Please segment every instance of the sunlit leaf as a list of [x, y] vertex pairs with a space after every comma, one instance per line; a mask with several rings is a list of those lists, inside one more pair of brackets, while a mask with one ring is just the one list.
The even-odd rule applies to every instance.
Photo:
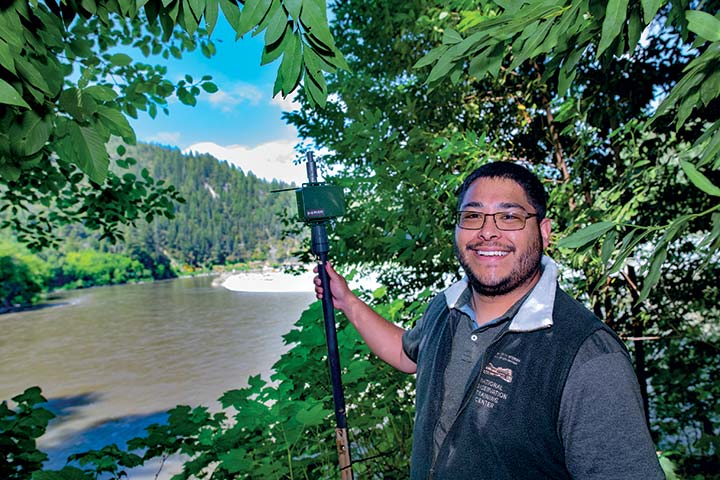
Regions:
[[692, 184], [709, 195], [720, 196], [720, 187], [715, 185], [691, 163], [681, 160], [680, 164], [683, 170]]
[[720, 19], [715, 17], [707, 12], [695, 10], [686, 11], [686, 18], [688, 22], [688, 29], [709, 41], [713, 42], [720, 41]]
[[132, 57], [126, 54], [118, 53], [110, 56], [109, 61], [114, 65], [119, 67], [123, 67], [128, 65], [132, 63]]
[[261, 22], [272, 3], [272, 0], [247, 0], [242, 10], [237, 28], [236, 29], [237, 39], [243, 36]]
[[611, 222], [604, 222], [604, 221], [589, 225], [574, 233], [569, 236], [562, 239], [558, 242], [558, 247], [563, 248], [579, 248], [597, 239], [616, 226]]
[[608, 0], [602, 27], [601, 37], [597, 52], [598, 58], [612, 43], [621, 32], [626, 19], [627, 12], [628, 0]]
[[643, 19], [645, 24], [649, 24], [655, 16], [659, 9], [665, 2], [665, 0], [641, 0], [641, 3], [643, 11]]
[[28, 104], [24, 101], [17, 91], [11, 85], [4, 81], [5, 80], [0, 79], [0, 104], [22, 106], [20, 107], [30, 108]]

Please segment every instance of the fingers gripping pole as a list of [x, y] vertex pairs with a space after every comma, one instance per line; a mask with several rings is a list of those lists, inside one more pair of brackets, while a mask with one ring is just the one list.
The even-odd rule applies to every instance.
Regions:
[[329, 364], [336, 421], [336, 442], [341, 476], [341, 480], [352, 480], [353, 476], [352, 471], [347, 430], [346, 409], [342, 384], [337, 337], [329, 276], [326, 269], [329, 247], [325, 223], [311, 226], [311, 250], [319, 259], [318, 271], [324, 293], [322, 301]]

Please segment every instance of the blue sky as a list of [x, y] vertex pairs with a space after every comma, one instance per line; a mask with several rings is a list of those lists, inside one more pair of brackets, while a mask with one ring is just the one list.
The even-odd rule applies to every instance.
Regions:
[[196, 79], [209, 74], [221, 90], [214, 94], [202, 93], [195, 107], [186, 106], [173, 97], [169, 103], [170, 114], [159, 113], [154, 120], [140, 112], [138, 119], [131, 122], [139, 141], [175, 146], [184, 151], [190, 150], [211, 154], [267, 179], [275, 178], [299, 184], [306, 180], [304, 165], [293, 165], [294, 154], [293, 147], [298, 141], [296, 130], [281, 119], [282, 112], [299, 108], [288, 99], [272, 98], [273, 85], [279, 61], [260, 67], [260, 61], [263, 43], [263, 34], [253, 37], [249, 34], [235, 42], [235, 32], [221, 17], [212, 36], [218, 51], [210, 60], [197, 51], [184, 55], [182, 60], [150, 59], [168, 66], [168, 78], [175, 83], [188, 73]]

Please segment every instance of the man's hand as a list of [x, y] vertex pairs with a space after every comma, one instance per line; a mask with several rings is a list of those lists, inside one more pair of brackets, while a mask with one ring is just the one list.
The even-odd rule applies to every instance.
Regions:
[[[350, 309], [350, 304], [354, 301], [360, 301], [350, 289], [346, 280], [334, 270], [330, 263], [326, 263], [326, 269], [329, 279], [329, 284], [332, 295], [332, 299], [334, 307], [346, 313]], [[316, 297], [321, 300], [324, 295], [324, 290], [321, 281], [320, 276], [316, 275], [314, 279]], [[318, 273], [318, 266], [316, 266], [313, 272]]]

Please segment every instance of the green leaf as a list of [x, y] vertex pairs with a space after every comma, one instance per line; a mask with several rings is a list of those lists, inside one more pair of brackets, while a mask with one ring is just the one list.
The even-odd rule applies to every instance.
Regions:
[[306, 69], [306, 73], [305, 77], [304, 86], [312, 101], [322, 109], [325, 107], [327, 100], [327, 87], [322, 72], [318, 72], [317, 74], [313, 73]]
[[628, 25], [628, 49], [630, 54], [632, 55], [641, 37], [642, 31], [642, 26], [640, 16], [637, 10], [633, 10], [630, 17]]
[[200, 84], [200, 85], [202, 89], [208, 93], [216, 93], [219, 89], [216, 84], [212, 82], [207, 81]]
[[179, 2], [180, 7], [181, 15], [179, 19], [178, 24], [185, 29], [188, 34], [192, 35], [196, 32], [199, 25], [198, 19], [195, 16], [190, 5], [190, 0], [185, 0], [185, 2]]
[[285, 13], [280, 0], [273, 0], [270, 7], [261, 20], [253, 32], [252, 36], [256, 36], [266, 29], [271, 25], [273, 17], [280, 11], [286, 16], [286, 24], [287, 22], [287, 14]]
[[609, 232], [604, 240], [601, 252], [601, 260], [603, 265], [606, 265], [610, 258], [615, 248], [615, 244], [617, 240], [618, 236], [617, 230], [613, 230]]
[[298, 422], [305, 427], [319, 425], [324, 423], [325, 419], [331, 412], [323, 408], [322, 402], [318, 402], [308, 409], [299, 411], [295, 416]]
[[241, 11], [236, 2], [228, 0], [219, 0], [219, 4], [226, 19], [236, 32], [237, 32], [240, 26]]
[[334, 40], [327, 26], [327, 17], [325, 0], [304, 0], [300, 19], [303, 25], [307, 28], [309, 35], [311, 35], [325, 46], [327, 50], [332, 51], [334, 44]]
[[451, 28], [447, 28], [444, 32], [442, 39], [442, 45], [453, 45], [462, 42], [463, 38], [461, 34]]
[[39, 90], [45, 93], [52, 94], [51, 90], [42, 74], [31, 61], [29, 61], [22, 57], [15, 58], [15, 65], [20, 76], [24, 78], [27, 83]]
[[236, 31], [237, 39], [243, 36], [248, 32], [259, 24], [262, 20], [272, 4], [272, 0], [247, 0], [242, 10]]
[[272, 96], [274, 97], [279, 93], [282, 91], [283, 80], [282, 73], [279, 69], [274, 83]]
[[648, 236], [650, 230], [646, 230], [639, 235], [635, 236], [635, 231], [629, 232], [623, 239], [618, 255], [606, 273], [609, 275], [617, 272], [623, 265], [628, 256], [632, 253], [634, 248]]
[[241, 471], [249, 469], [252, 465], [251, 460], [246, 449], [242, 448], [236, 448], [218, 456], [221, 463], [220, 466], [231, 474], [237, 473]]
[[663, 455], [659, 457], [659, 461], [664, 475], [666, 476], [666, 480], [681, 480], [677, 474], [675, 470], [676, 470], [676, 464], [669, 458]]
[[300, 17], [303, 0], [283, 0], [282, 4], [288, 12], [288, 13], [292, 18], [297, 19]]
[[293, 33], [287, 44], [279, 70], [282, 75], [282, 90], [285, 97], [294, 90], [299, 83], [302, 69], [302, 43], [298, 34]]
[[597, 57], [599, 58], [604, 51], [611, 45], [613, 41], [621, 32], [626, 19], [628, 0], [609, 0], [607, 6], [602, 26], [601, 40], [598, 46]]
[[108, 61], [114, 65], [119, 67], [123, 67], [128, 65], [132, 63], [132, 57], [126, 54], [119, 53], [110, 56]]
[[685, 98], [679, 106], [677, 111], [676, 118], [676, 129], [678, 132], [680, 128], [698, 105], [700, 97], [700, 91], [696, 90], [691, 94], [685, 97]]
[[648, 296], [651, 290], [657, 283], [660, 277], [661, 272], [661, 268], [667, 256], [667, 247], [663, 245], [659, 250], [654, 253], [654, 257], [648, 272], [643, 282], [643, 288], [638, 299], [638, 303], [643, 302]]
[[684, 160], [680, 160], [680, 165], [690, 181], [698, 188], [709, 195], [716, 196], [720, 196], [720, 187], [715, 185], [692, 164]]
[[[281, 56], [287, 47], [287, 43], [290, 41], [294, 41], [290, 38], [294, 35], [284, 35], [282, 40], [279, 45], [270, 46], [266, 45], [263, 48], [261, 59], [261, 66], [266, 65], [276, 60]], [[307, 57], [308, 53], [313, 51], [309, 48], [305, 48], [304, 51], [305, 56]]]
[[711, 42], [715, 42], [720, 41], [720, 20], [712, 15], [706, 12], [695, 10], [686, 11], [686, 18], [688, 22], [688, 29], [693, 32]]
[[39, 151], [49, 140], [52, 129], [52, 124], [47, 119], [43, 119], [33, 111], [27, 111], [22, 114], [20, 123], [15, 124], [10, 128], [12, 146], [14, 151], [20, 155], [25, 156], [29, 156]]
[[125, 116], [117, 109], [110, 107], [100, 105], [96, 107], [97, 113], [102, 122], [109, 130], [113, 134], [122, 137], [127, 142], [131, 144], [135, 144], [135, 133]]
[[0, 41], [0, 65], [6, 69], [13, 74], [16, 74], [16, 72], [14, 60], [14, 56], [10, 49], [9, 45], [2, 41]]
[[479, 79], [481, 79], [488, 73], [495, 77], [497, 76], [504, 57], [504, 45], [500, 43], [494, 47], [492, 51], [489, 54], [484, 52], [474, 57], [470, 62], [468, 70], [469, 74]]
[[4, 81], [5, 80], [0, 79], [0, 104], [13, 105], [27, 108], [31, 108], [23, 99], [17, 91], [11, 85]]
[[112, 101], [116, 99], [118, 95], [112, 87], [105, 85], [94, 85], [84, 89], [82, 94], [89, 95], [99, 101], [107, 102]]
[[109, 164], [109, 157], [105, 147], [105, 143], [96, 130], [88, 127], [82, 127], [75, 122], [67, 119], [57, 128], [60, 138], [57, 143], [57, 151], [61, 159], [68, 163], [77, 165], [94, 183], [101, 184], [105, 181]]
[[569, 236], [562, 239], [558, 242], [558, 247], [563, 248], [579, 248], [595, 240], [600, 237], [605, 233], [615, 227], [615, 223], [603, 221], [593, 224], [587, 226]]
[[716, 70], [707, 77], [700, 86], [700, 96], [701, 100], [705, 106], [709, 106], [710, 102], [720, 95], [720, 70]]
[[455, 65], [455, 58], [452, 54], [448, 53], [441, 57], [433, 68], [428, 76], [425, 82], [426, 84], [430, 84], [446, 75]]
[[643, 20], [646, 25], [650, 23], [653, 19], [662, 5], [667, 2], [664, 0], [641, 0], [641, 2], [643, 13]]
[[572, 84], [575, 78], [577, 73], [577, 69], [571, 69], [568, 75], [568, 69], [563, 65], [560, 70], [558, 77], [558, 95], [562, 97], [565, 95]]
[[211, 0], [206, 2], [204, 15], [205, 17], [205, 28], [210, 36], [213, 32], [217, 22], [219, 14], [219, 2], [215, 0]]
[[292, 23], [287, 21], [287, 15], [282, 8], [278, 8], [273, 14], [265, 31], [265, 36], [264, 40], [266, 46], [272, 45], [278, 42], [286, 33]]
[[[186, 0], [186, 5], [189, 5], [191, 11], [197, 22], [199, 22], [202, 17], [203, 13], [205, 9], [205, 0]], [[212, 1], [209, 3], [213, 3], [213, 0]]]
[[[332, 73], [336, 70], [334, 66], [328, 63], [316, 53], [313, 49], [308, 47], [305, 45], [303, 49], [303, 59], [307, 70], [314, 76], [320, 74], [320, 72], [325, 71]], [[274, 53], [266, 55], [269, 61], [271, 58]]]
[[710, 233], [708, 233], [698, 245], [698, 249], [706, 249], [710, 248], [715, 241], [720, 237], [720, 213], [712, 213], [711, 219], [713, 223], [713, 227]]
[[413, 69], [418, 69], [423, 67], [429, 65], [434, 62], [447, 51], [449, 47], [446, 45], [442, 45], [433, 49], [414, 64]]
[[[720, 127], [716, 126], [720, 123], [720, 119], [716, 124], [715, 130], [709, 130], [699, 139], [695, 143], [693, 147], [701, 145], [704, 141], [708, 141], [702, 151], [702, 156], [697, 166], [702, 166], [710, 162], [715, 158], [714, 168], [720, 170]], [[712, 133], [714, 135], [706, 135]]]

